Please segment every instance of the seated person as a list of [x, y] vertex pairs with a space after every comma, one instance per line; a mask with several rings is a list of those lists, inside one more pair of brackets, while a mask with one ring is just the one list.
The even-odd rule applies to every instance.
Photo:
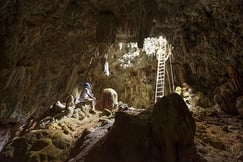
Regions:
[[90, 84], [87, 82], [86, 81], [83, 85], [83, 88], [79, 96], [78, 96], [76, 100], [76, 104], [82, 102], [86, 103], [90, 103], [91, 105], [91, 110], [88, 112], [93, 113], [95, 113], [94, 108], [95, 110], [95, 101], [96, 99], [93, 94], [92, 91]]

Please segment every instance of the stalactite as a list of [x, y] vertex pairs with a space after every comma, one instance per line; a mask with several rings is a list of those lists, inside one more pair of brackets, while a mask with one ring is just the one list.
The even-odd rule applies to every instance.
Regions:
[[152, 11], [156, 8], [155, 6], [155, 2], [153, 1], [144, 0], [142, 1], [138, 1], [137, 7], [138, 11], [136, 17], [136, 21], [135, 23], [137, 27], [136, 34], [137, 41], [138, 43], [138, 47], [141, 48], [143, 47], [144, 39], [146, 37], [148, 37], [151, 31], [152, 27], [154, 14], [156, 12]]
[[108, 54], [105, 54], [104, 59], [105, 60], [104, 65], [104, 72], [105, 76], [109, 76], [110, 75], [109, 68], [108, 58]]
[[116, 22], [115, 17], [112, 12], [108, 11], [104, 12], [100, 12], [99, 16], [97, 18], [97, 23], [98, 21], [96, 28], [96, 38], [97, 42], [112, 43], [115, 41], [116, 35], [117, 26]]
[[72, 70], [70, 77], [67, 82], [65, 92], [64, 94], [67, 95], [71, 94], [69, 93], [73, 91], [73, 89], [75, 86], [76, 81], [78, 76], [77, 73], [78, 69], [78, 65], [75, 65]]

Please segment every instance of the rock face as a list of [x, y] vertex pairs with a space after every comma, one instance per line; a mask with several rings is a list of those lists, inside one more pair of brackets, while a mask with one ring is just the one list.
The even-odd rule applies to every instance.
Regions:
[[241, 117], [243, 117], [243, 96], [239, 97], [238, 96], [236, 103], [236, 107]]
[[223, 111], [229, 114], [237, 114], [239, 113], [236, 107], [236, 100], [238, 96], [239, 98], [240, 92], [235, 89], [234, 88], [233, 82], [230, 79], [229, 81], [225, 83], [216, 90], [216, 93], [214, 97], [215, 102], [218, 104]]
[[[226, 114], [217, 107], [208, 108], [206, 109], [198, 106], [191, 108], [197, 127], [195, 134], [195, 123], [182, 100], [178, 95], [172, 94], [161, 99], [154, 105], [145, 110], [137, 109], [123, 105], [126, 108], [115, 114], [116, 120], [113, 126], [114, 114], [107, 116], [100, 112], [93, 114], [88, 113], [90, 108], [86, 105], [81, 108], [76, 108], [71, 118], [64, 116], [59, 121], [56, 117], [45, 120], [41, 120], [40, 126], [31, 129], [31, 121], [20, 127], [23, 133], [13, 132], [13, 127], [17, 127], [17, 123], [6, 121], [1, 130], [6, 130], [0, 132], [1, 136], [0, 140], [3, 148], [0, 154], [0, 162], [23, 162], [30, 161], [41, 162], [45, 161], [52, 162], [63, 161], [67, 162], [82, 161], [102, 161], [155, 162], [171, 161], [192, 162], [206, 162], [199, 157], [205, 158], [207, 162], [230, 161], [240, 161], [242, 157], [243, 137], [242, 118]], [[8, 136], [13, 136], [14, 133], [20, 134], [12, 139], [8, 140]], [[195, 144], [197, 148], [199, 156], [195, 153]], [[238, 97], [239, 103], [239, 107], [241, 104], [241, 97]]]
[[100, 99], [97, 101], [96, 106], [95, 105], [96, 110], [103, 111], [104, 109], [113, 110], [118, 108], [118, 95], [116, 91], [114, 89], [110, 88], [105, 88], [103, 91], [103, 92]]
[[14, 125], [10, 123], [5, 124], [7, 123], [2, 124], [1, 122], [0, 127], [0, 152], [1, 152], [7, 142], [8, 142], [9, 138], [13, 136], [14, 135], [13, 130], [14, 130], [13, 127]]
[[153, 111], [152, 118], [152, 130], [157, 146], [160, 151], [162, 160], [166, 162], [169, 161], [173, 162], [176, 161], [193, 161], [193, 156], [195, 155], [196, 149], [194, 145], [194, 138], [196, 127], [194, 120], [192, 117], [191, 113], [187, 107], [183, 99], [177, 94], [172, 94], [162, 98], [155, 104]]
[[[75, 97], [82, 82], [89, 81], [94, 85], [95, 93], [99, 97], [97, 92], [108, 86], [114, 87], [118, 93], [121, 100], [136, 107], [146, 106], [153, 101], [156, 70], [156, 58], [142, 55], [131, 61], [134, 66], [125, 69], [120, 66], [119, 59], [131, 50], [126, 47], [121, 50], [117, 48], [119, 42], [137, 41], [140, 48], [145, 37], [150, 36], [156, 37], [163, 35], [174, 47], [172, 51], [173, 55], [172, 60], [173, 70], [166, 73], [166, 89], [174, 81], [176, 85], [182, 85], [184, 81], [204, 94], [212, 101], [215, 88], [225, 84], [230, 77], [234, 81], [233, 86], [240, 84], [231, 72], [228, 77], [227, 72], [228, 63], [242, 74], [243, 68], [243, 44], [242, 37], [243, 33], [242, 22], [243, 7], [242, 0], [190, 0], [186, 1], [172, 0], [99, 0], [86, 1], [74, 0], [57, 0], [53, 1], [45, 0], [28, 1], [6, 0], [0, 2], [0, 99], [0, 120], [11, 119], [16, 123], [24, 121], [34, 114], [38, 115], [59, 99], [62, 103], [65, 97], [71, 94]], [[234, 94], [226, 88], [218, 93], [216, 101], [226, 113], [237, 114], [236, 101], [239, 96]], [[103, 75], [103, 59], [106, 54], [110, 73], [109, 77]], [[7, 131], [1, 130], [4, 137], [3, 143], [7, 142]], [[174, 73], [174, 79], [168, 79], [170, 73]], [[4, 125], [0, 128], [8, 130]]]
[[[33, 161], [38, 162], [49, 161], [47, 162], [63, 161], [67, 160], [67, 158], [77, 139], [82, 133], [85, 124], [81, 118], [76, 116], [79, 115], [74, 113], [72, 117], [67, 117], [68, 115], [59, 120], [57, 118], [53, 118], [48, 120], [41, 120], [35, 128], [31, 128], [25, 125], [27, 129], [25, 129], [18, 133], [15, 137], [8, 141], [2, 141], [3, 137], [11, 134], [11, 129], [4, 129], [9, 131], [7, 132], [0, 132], [2, 137], [0, 139], [2, 144], [6, 144], [0, 154], [0, 161], [9, 162], [22, 162]], [[75, 109], [76, 113], [83, 114], [87, 116], [80, 108]], [[89, 126], [95, 125], [89, 118], [84, 122], [87, 122]]]
[[[242, 1], [231, 1], [225, 0], [207, 1], [194, 0], [186, 1], [158, 0], [154, 1], [144, 0], [139, 3], [133, 0], [117, 1], [108, 0], [83, 2], [77, 0], [55, 1], [51, 2], [47, 0], [31, 2], [27, 1], [15, 1], [7, 0], [1, 2], [0, 18], [0, 46], [2, 54], [0, 61], [0, 79], [1, 117], [14, 117], [18, 115], [27, 118], [36, 111], [41, 111], [54, 102], [62, 99], [71, 94], [75, 95], [80, 84], [87, 80], [94, 84], [96, 94], [108, 85], [114, 87], [120, 95], [119, 96], [125, 103], [140, 105], [142, 101], [137, 100], [135, 96], [143, 97], [143, 105], [147, 105], [152, 100], [156, 65], [156, 59], [136, 59], [135, 65], [136, 69], [121, 69], [117, 61], [120, 56], [128, 52], [127, 48], [120, 51], [117, 47], [118, 42], [127, 40], [136, 41], [141, 45], [142, 39], [148, 36], [156, 36], [165, 35], [169, 42], [174, 46], [172, 62], [175, 76], [175, 84], [180, 85], [184, 82], [188, 82], [191, 86], [195, 86], [206, 93], [227, 80], [226, 73], [226, 63], [231, 65], [242, 72], [242, 45], [241, 36], [243, 32], [241, 17], [242, 13]], [[102, 74], [104, 54], [108, 54], [108, 59], [110, 74], [108, 78]]]
[[50, 130], [46, 129], [48, 130], [37, 130], [27, 134], [21, 137], [16, 138], [13, 140], [9, 141], [9, 142], [5, 147], [0, 156], [0, 160], [6, 162], [17, 162], [34, 161], [38, 162], [45, 161], [52, 161], [60, 159], [58, 160], [64, 161], [65, 158], [68, 154], [67, 150], [69, 150], [71, 146], [72, 140], [69, 135], [64, 134], [61, 130]]
[[142, 162], [140, 161], [148, 162], [156, 161], [167, 162], [180, 161], [189, 162], [195, 160], [200, 161], [196, 154], [196, 149], [194, 143], [195, 123], [192, 116], [182, 98], [176, 94], [172, 94], [161, 99], [156, 103], [153, 110], [149, 109], [137, 115], [131, 115], [121, 112], [116, 113], [115, 122], [109, 133], [100, 140], [90, 151], [85, 159], [85, 162], [92, 162], [96, 161], [103, 162], [121, 162], [125, 161], [134, 162]]

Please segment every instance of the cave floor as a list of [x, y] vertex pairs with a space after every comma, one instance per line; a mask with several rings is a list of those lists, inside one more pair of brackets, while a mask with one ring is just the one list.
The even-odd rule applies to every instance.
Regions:
[[[238, 162], [243, 161], [243, 119], [238, 116], [234, 116], [228, 115], [222, 112], [219, 112], [214, 109], [198, 109], [192, 113], [196, 123], [196, 131], [194, 140], [197, 148], [198, 154], [209, 162]], [[97, 120], [97, 118], [91, 118], [86, 122], [84, 121], [82, 127], [81, 125], [82, 130], [89, 129], [100, 124], [100, 120]], [[135, 111], [137, 115], [138, 112]]]
[[[217, 110], [213, 109], [198, 109], [192, 113], [196, 123], [196, 128], [195, 139], [194, 139], [199, 155], [206, 159], [209, 162], [238, 162], [243, 161], [243, 119], [238, 116], [234, 116], [228, 115], [222, 112], [218, 112]], [[99, 120], [95, 119], [87, 121], [91, 124], [84, 124], [82, 127], [83, 130], [87, 128], [88, 129], [92, 126], [99, 124]]]
[[[196, 109], [191, 109], [193, 117], [195, 120], [196, 126], [196, 130], [194, 139], [198, 154], [209, 162], [243, 162], [243, 119], [238, 116], [234, 116], [228, 115], [222, 112], [217, 109], [211, 108], [203, 109], [205, 108], [194, 108]], [[60, 131], [65, 133], [61, 136], [69, 139], [70, 143], [73, 147], [70, 154], [64, 159], [68, 158], [71, 161], [79, 160], [86, 156], [87, 153], [91, 147], [93, 145], [101, 138], [106, 134], [108, 130], [113, 125], [115, 113], [111, 112], [104, 113], [98, 112], [95, 114], [90, 114], [86, 112], [85, 117], [81, 120], [76, 119], [72, 118], [64, 118], [49, 125], [47, 129], [51, 132]], [[143, 111], [143, 110], [133, 108], [132, 111], [126, 111], [127, 113], [135, 115]], [[40, 129], [34, 130], [25, 135], [34, 134], [31, 137], [39, 131], [46, 131], [46, 129]], [[53, 133], [49, 133], [50, 135]]]
[[194, 118], [196, 122], [196, 128], [195, 141], [197, 149], [199, 154], [203, 157], [209, 162], [238, 162], [243, 161], [243, 120], [239, 116], [235, 116], [227, 115], [221, 112], [221, 113], [215, 111], [209, 110], [211, 111], [206, 111], [199, 113], [198, 112], [193, 114]]

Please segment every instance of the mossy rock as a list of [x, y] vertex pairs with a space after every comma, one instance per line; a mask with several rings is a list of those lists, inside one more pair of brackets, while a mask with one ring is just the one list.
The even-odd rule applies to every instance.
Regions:
[[34, 151], [38, 151], [41, 150], [46, 147], [52, 143], [50, 140], [51, 139], [41, 139], [37, 141], [32, 145], [32, 146], [30, 150]]

